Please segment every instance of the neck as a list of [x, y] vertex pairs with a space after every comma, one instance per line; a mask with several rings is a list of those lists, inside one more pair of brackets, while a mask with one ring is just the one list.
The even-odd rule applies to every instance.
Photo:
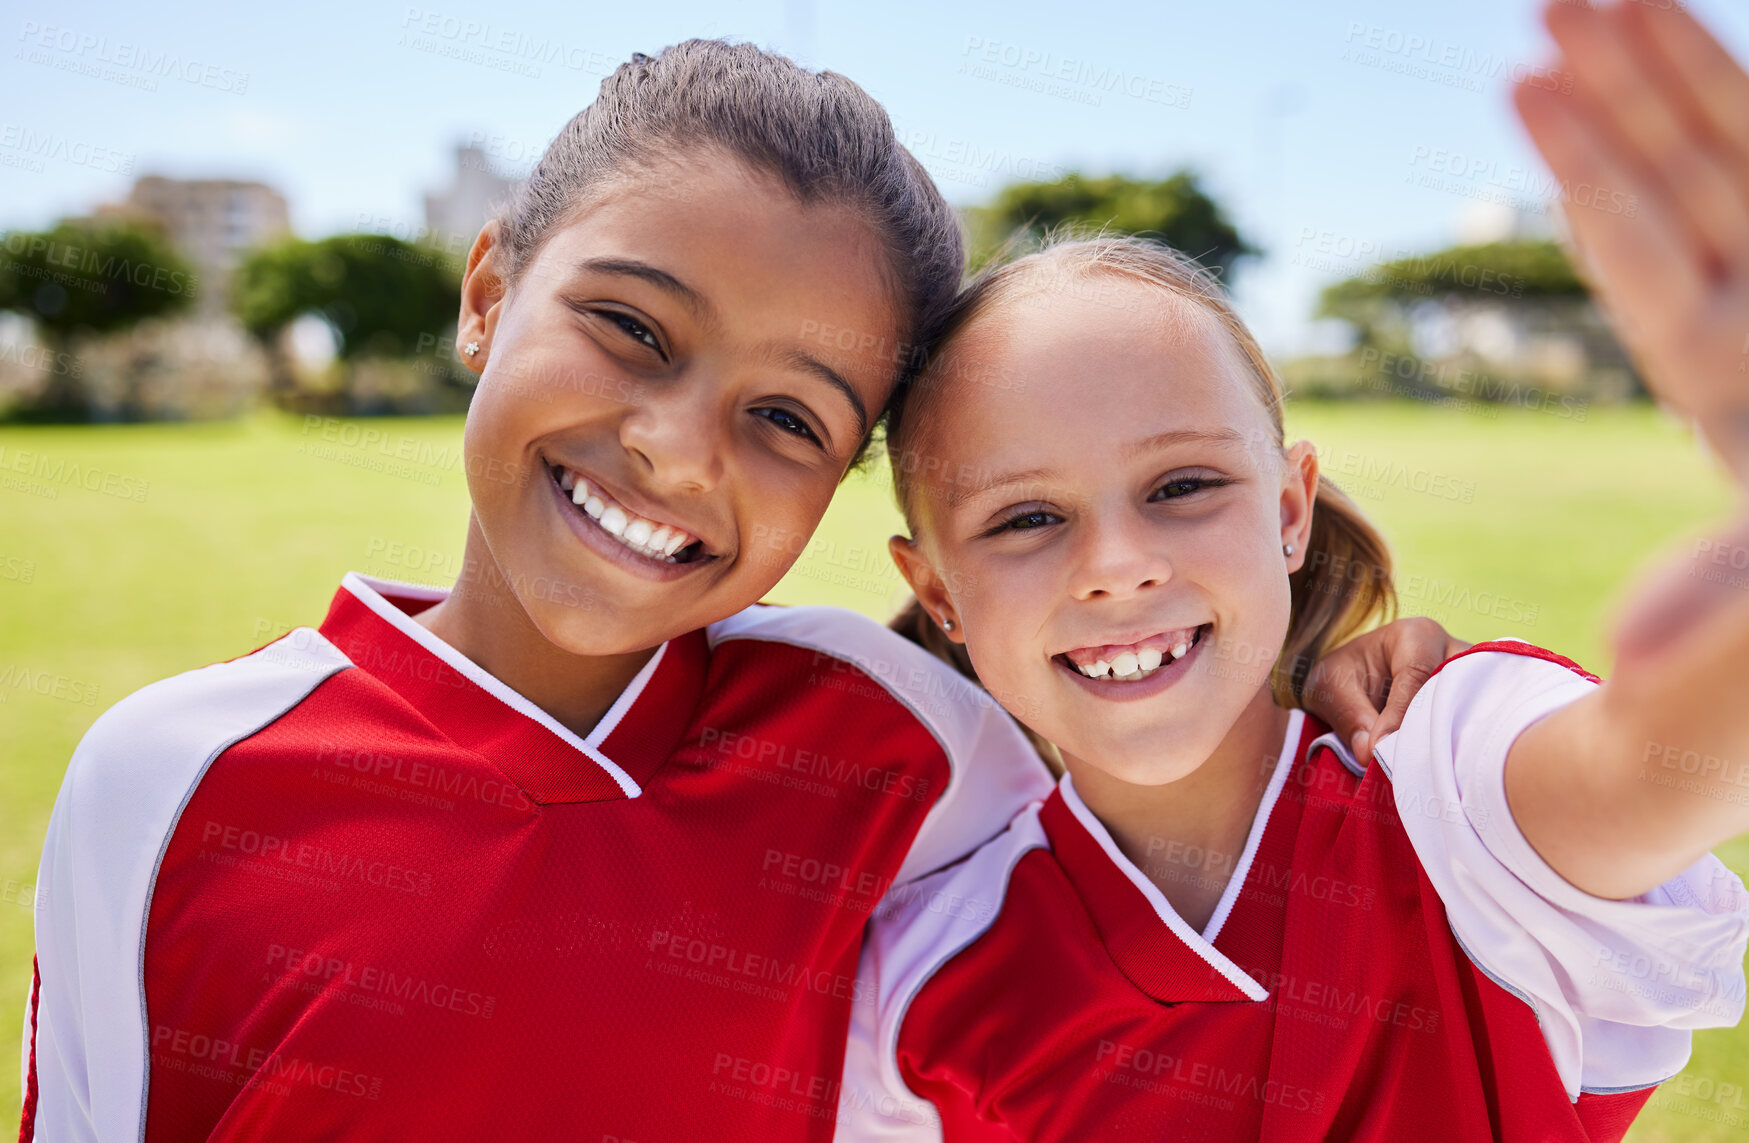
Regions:
[[1206, 927], [1238, 863], [1281, 749], [1291, 712], [1276, 706], [1266, 685], [1254, 697], [1214, 753], [1191, 773], [1163, 785], [1138, 785], [1120, 780], [1093, 765], [1065, 755], [1065, 763], [1083, 803], [1105, 826], [1121, 851], [1156, 885], [1185, 922], [1201, 933]]
[[482, 574], [465, 571], [446, 599], [415, 616], [417, 621], [463, 655], [523, 696], [579, 737], [586, 737], [654, 653], [654, 648], [613, 655], [582, 655], [569, 652], [551, 642], [528, 616], [504, 575], [493, 561], [476, 519], [470, 518], [463, 568], [487, 570]]

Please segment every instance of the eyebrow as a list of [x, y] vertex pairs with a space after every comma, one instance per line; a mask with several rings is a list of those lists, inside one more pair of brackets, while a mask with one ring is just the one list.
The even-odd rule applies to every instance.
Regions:
[[[1222, 445], [1243, 445], [1246, 439], [1244, 434], [1229, 428], [1214, 430], [1188, 429], [1169, 430], [1123, 445], [1122, 454], [1129, 457], [1184, 443], [1204, 443]], [[1035, 468], [1006, 474], [970, 487], [956, 488], [945, 497], [946, 505], [950, 510], [991, 491], [1015, 485], [1045, 480], [1055, 475], [1055, 469]]]
[[857, 421], [857, 439], [861, 439], [868, 432], [869, 422], [867, 409], [861, 398], [847, 380], [823, 362], [798, 349], [791, 348], [782, 351], [779, 356], [782, 364], [815, 375], [835, 389], [849, 405]]
[[1176, 444], [1195, 443], [1242, 445], [1246, 442], [1245, 435], [1231, 428], [1213, 429], [1214, 430], [1191, 429], [1168, 430], [1128, 444], [1124, 448], [1124, 455], [1131, 456], [1162, 449]]
[[1036, 468], [1012, 473], [969, 487], [960, 487], [950, 491], [945, 498], [948, 509], [954, 509], [968, 501], [1000, 488], [1042, 480], [1056, 475], [1054, 469]]
[[703, 295], [665, 270], [634, 259], [614, 257], [593, 257], [577, 262], [577, 268], [583, 271], [635, 278], [648, 283], [673, 297], [697, 316], [708, 319], [713, 313], [711, 305]]

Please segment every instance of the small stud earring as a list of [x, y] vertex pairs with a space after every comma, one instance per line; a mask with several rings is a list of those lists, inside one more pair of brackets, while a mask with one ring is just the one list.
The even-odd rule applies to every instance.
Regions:
[[1284, 555], [1291, 557], [1294, 551], [1293, 545], [1289, 544], [1284, 546]]
[[471, 357], [478, 353], [480, 347], [478, 341], [470, 341], [464, 348], [464, 353]]
[[942, 629], [946, 632], [950, 632], [954, 629], [954, 624], [952, 620], [948, 618], [944, 618], [941, 623]]

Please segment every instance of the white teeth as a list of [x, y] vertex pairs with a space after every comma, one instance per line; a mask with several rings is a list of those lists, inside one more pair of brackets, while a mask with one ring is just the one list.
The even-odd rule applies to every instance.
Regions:
[[657, 523], [633, 514], [616, 504], [610, 503], [593, 489], [586, 480], [571, 470], [560, 468], [559, 484], [577, 506], [630, 549], [648, 558], [671, 561], [676, 552], [693, 542], [693, 537], [674, 527]]
[[1155, 647], [1143, 647], [1136, 650], [1122, 650], [1109, 661], [1101, 660], [1086, 665], [1071, 663], [1080, 673], [1089, 678], [1128, 682], [1146, 678], [1163, 666], [1183, 657], [1194, 643], [1194, 631], [1187, 638], [1184, 634], [1174, 635], [1176, 641], [1169, 653]]

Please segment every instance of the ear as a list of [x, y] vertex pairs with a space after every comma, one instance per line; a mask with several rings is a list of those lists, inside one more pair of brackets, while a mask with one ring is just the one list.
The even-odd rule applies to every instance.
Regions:
[[961, 623], [943, 579], [929, 562], [914, 541], [907, 537], [895, 535], [888, 540], [889, 553], [919, 601], [928, 613], [940, 624], [945, 620], [952, 622], [952, 629], [943, 632], [950, 641], [963, 644], [965, 640]]
[[[506, 290], [504, 275], [504, 252], [500, 240], [499, 223], [494, 219], [485, 223], [470, 250], [462, 283], [456, 349], [464, 365], [477, 374], [484, 372], [488, 357], [491, 334], [495, 328]], [[474, 343], [478, 350], [471, 354], [464, 349]]]
[[[1281, 497], [1281, 539], [1288, 574], [1296, 573], [1305, 563], [1319, 481], [1319, 468], [1315, 448], [1310, 442], [1300, 441], [1287, 450], [1284, 463]], [[1285, 555], [1287, 546], [1292, 546], [1293, 555]]]

